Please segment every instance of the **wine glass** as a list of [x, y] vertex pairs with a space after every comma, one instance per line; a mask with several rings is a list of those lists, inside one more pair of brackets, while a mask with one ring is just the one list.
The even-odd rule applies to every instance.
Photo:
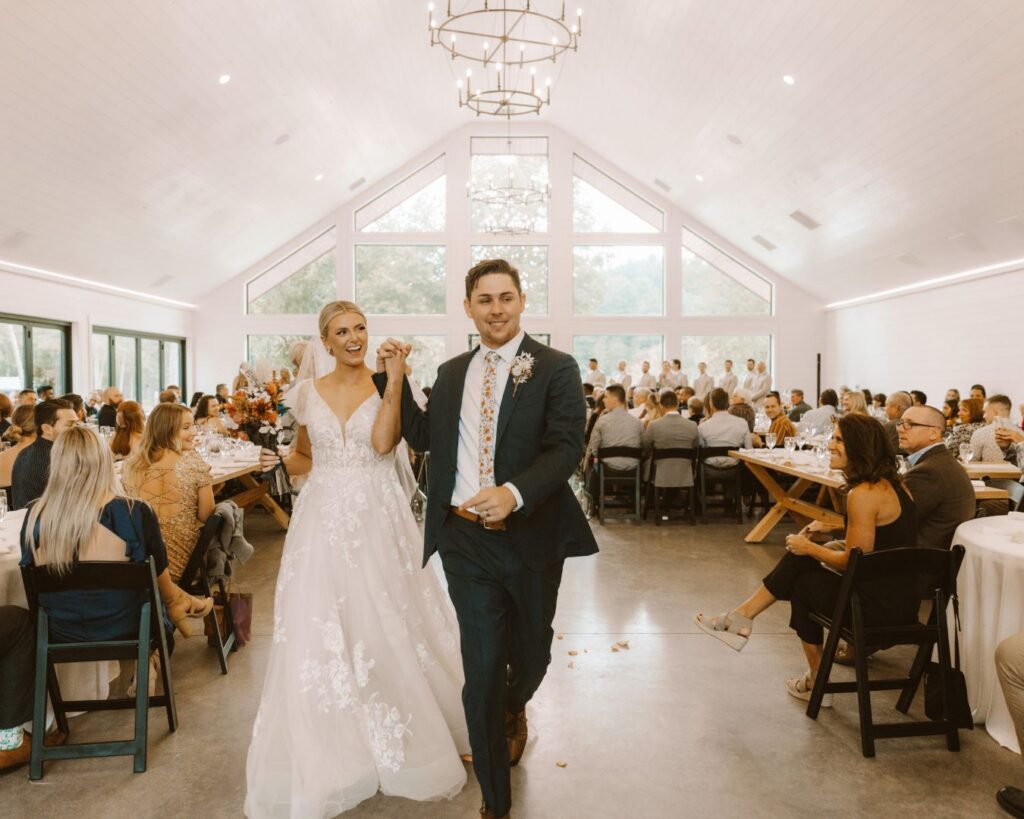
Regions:
[[830, 463], [831, 454], [827, 446], [822, 444], [819, 444], [815, 446], [814, 452], [818, 467], [822, 472], [827, 471]]
[[766, 446], [770, 451], [774, 449], [777, 443], [777, 433], [768, 432], [765, 436], [765, 442]]
[[973, 451], [969, 443], [962, 443], [959, 447], [959, 455], [962, 462], [965, 465], [969, 464], [973, 457]]
[[0, 492], [0, 525], [2, 525], [6, 517], [7, 511], [7, 501], [6, 497], [4, 493]]

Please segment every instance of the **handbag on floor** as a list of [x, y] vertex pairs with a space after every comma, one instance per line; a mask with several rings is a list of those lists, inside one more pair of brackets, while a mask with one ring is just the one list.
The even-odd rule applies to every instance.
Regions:
[[[954, 617], [954, 666], [949, 673], [949, 688], [947, 692], [950, 718], [958, 728], [974, 730], [973, 716], [968, 698], [965, 676], [960, 668], [959, 633], [960, 627], [957, 595], [953, 593], [952, 598]], [[934, 662], [928, 662], [925, 667], [924, 676], [925, 698], [925, 712], [928, 719], [939, 720], [944, 719], [943, 708], [943, 693], [941, 665]]]
[[[214, 596], [215, 605], [214, 610], [218, 627], [223, 641], [228, 636], [225, 624], [224, 613], [225, 604], [229, 607], [234, 627], [235, 643], [241, 649], [251, 638], [251, 633], [253, 598], [250, 592], [229, 592], [227, 602], [219, 593]], [[216, 644], [216, 637], [213, 633], [210, 621], [206, 620], [204, 626], [204, 631], [211, 646]]]

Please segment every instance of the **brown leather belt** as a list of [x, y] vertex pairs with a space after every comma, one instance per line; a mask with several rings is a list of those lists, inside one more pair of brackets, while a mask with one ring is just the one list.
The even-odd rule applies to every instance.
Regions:
[[492, 523], [488, 523], [478, 515], [470, 512], [462, 510], [455, 506], [451, 506], [450, 511], [459, 517], [471, 522], [481, 524], [485, 529], [503, 531], [507, 529], [505, 521], [499, 521]]

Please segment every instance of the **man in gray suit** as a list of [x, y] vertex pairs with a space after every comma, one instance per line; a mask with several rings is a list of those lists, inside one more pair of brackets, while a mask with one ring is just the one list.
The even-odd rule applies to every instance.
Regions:
[[724, 372], [720, 377], [718, 383], [718, 387], [725, 391], [727, 396], [731, 396], [732, 392], [738, 387], [738, 380], [736, 375], [732, 371], [733, 362], [730, 360], [725, 360], [724, 365]]
[[[608, 385], [604, 395], [605, 410], [595, 423], [586, 451], [587, 462], [602, 448], [621, 447], [641, 448], [643, 444], [643, 426], [640, 420], [633, 416], [627, 411], [625, 392], [619, 384]], [[603, 462], [606, 467], [615, 470], [624, 470], [633, 469], [638, 463], [637, 459], [624, 457], [612, 457]], [[598, 492], [597, 473], [594, 469], [590, 474], [588, 489], [592, 498], [596, 498]]]
[[904, 478], [914, 501], [918, 531], [917, 546], [949, 550], [956, 527], [974, 517], [976, 506], [976, 498], [969, 476], [943, 444], [945, 421], [942, 412], [930, 406], [912, 406], [904, 412], [898, 428], [900, 447], [907, 452], [910, 468]]
[[696, 397], [700, 399], [702, 403], [706, 401], [707, 396], [714, 387], [714, 379], [706, 373], [707, 364], [701, 361], [698, 365], [699, 375], [694, 379], [693, 387]]
[[[680, 449], [696, 449], [699, 437], [697, 424], [678, 413], [678, 398], [674, 392], [664, 391], [658, 400], [665, 413], [663, 417], [651, 422], [643, 436], [643, 445], [645, 456], [649, 458], [653, 450]], [[693, 487], [693, 462], [682, 460], [672, 459], [659, 462], [655, 475], [655, 487]], [[650, 461], [645, 472], [649, 475]]]

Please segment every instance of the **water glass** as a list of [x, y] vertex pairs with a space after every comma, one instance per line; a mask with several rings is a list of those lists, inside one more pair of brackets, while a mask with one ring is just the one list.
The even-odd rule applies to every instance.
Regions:
[[823, 471], [827, 470], [830, 464], [831, 454], [827, 446], [819, 444], [815, 446], [814, 453], [819, 469]]
[[784, 447], [787, 452], [792, 455], [796, 448], [798, 440], [795, 436], [786, 436], [784, 439]]
[[959, 447], [959, 453], [960, 459], [963, 464], [969, 464], [973, 456], [973, 452], [969, 443], [962, 443]]
[[765, 444], [769, 450], [773, 450], [777, 443], [777, 437], [776, 433], [769, 432], [765, 436]]

